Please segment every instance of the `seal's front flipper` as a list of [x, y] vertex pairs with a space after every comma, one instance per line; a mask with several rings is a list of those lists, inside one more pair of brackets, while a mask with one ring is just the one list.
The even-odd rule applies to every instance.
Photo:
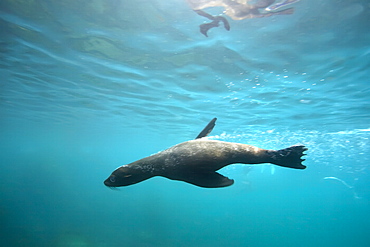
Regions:
[[232, 185], [234, 182], [234, 180], [228, 178], [216, 172], [208, 172], [206, 173], [193, 173], [181, 174], [183, 175], [181, 179], [175, 179], [178, 180], [183, 181], [200, 187], [209, 188], [213, 188], [226, 187]]
[[302, 153], [307, 150], [308, 150], [305, 146], [301, 145], [296, 145], [284, 149], [273, 151], [275, 150], [269, 150], [268, 153], [270, 157], [272, 160], [270, 163], [280, 166], [285, 167], [297, 169], [304, 169], [307, 167], [301, 164], [306, 159], [301, 159], [302, 156], [307, 155]]
[[195, 139], [200, 139], [198, 138], [206, 137], [213, 129], [215, 125], [215, 123], [217, 119], [218, 118], [213, 118], [208, 124], [199, 134]]

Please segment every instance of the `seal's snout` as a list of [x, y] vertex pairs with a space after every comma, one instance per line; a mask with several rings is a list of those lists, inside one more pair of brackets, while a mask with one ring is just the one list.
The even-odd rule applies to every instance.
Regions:
[[114, 184], [111, 180], [111, 176], [104, 181], [104, 185], [108, 186], [109, 187], [113, 187], [114, 185]]
[[112, 183], [111, 178], [110, 176], [109, 178], [108, 178], [104, 181], [104, 185], [108, 187], [109, 189], [114, 190], [118, 190], [118, 188]]
[[105, 185], [109, 187], [114, 187], [118, 186], [116, 184], [116, 176], [114, 175], [110, 175], [104, 182]]

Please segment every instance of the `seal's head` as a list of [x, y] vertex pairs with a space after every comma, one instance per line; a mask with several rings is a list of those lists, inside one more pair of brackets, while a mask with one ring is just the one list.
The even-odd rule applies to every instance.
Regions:
[[151, 177], [148, 173], [144, 173], [142, 169], [134, 169], [130, 167], [126, 166], [121, 166], [114, 171], [104, 182], [105, 185], [109, 187], [118, 187], [132, 185], [147, 179]]

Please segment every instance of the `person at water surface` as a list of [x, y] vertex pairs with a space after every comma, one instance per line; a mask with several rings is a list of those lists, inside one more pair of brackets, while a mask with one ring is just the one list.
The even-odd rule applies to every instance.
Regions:
[[211, 20], [212, 22], [200, 25], [200, 32], [208, 37], [207, 31], [214, 27], [218, 27], [220, 22], [223, 22], [225, 30], [230, 30], [230, 26], [226, 18], [219, 16], [214, 16], [207, 13], [202, 10], [206, 8], [220, 6], [226, 9], [224, 13], [230, 17], [235, 20], [239, 20], [255, 18], [267, 17], [275, 15], [288, 15], [294, 13], [294, 9], [290, 8], [279, 10], [280, 9], [294, 3], [298, 2], [300, 0], [286, 0], [279, 2], [274, 1], [276, 0], [259, 0], [255, 1], [239, 0], [187, 0], [192, 9], [199, 15]]

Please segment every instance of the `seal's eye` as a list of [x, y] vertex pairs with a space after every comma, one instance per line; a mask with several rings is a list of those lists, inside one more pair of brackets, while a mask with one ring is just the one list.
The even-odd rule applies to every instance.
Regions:
[[113, 183], [116, 181], [115, 176], [112, 176], [108, 179]]

